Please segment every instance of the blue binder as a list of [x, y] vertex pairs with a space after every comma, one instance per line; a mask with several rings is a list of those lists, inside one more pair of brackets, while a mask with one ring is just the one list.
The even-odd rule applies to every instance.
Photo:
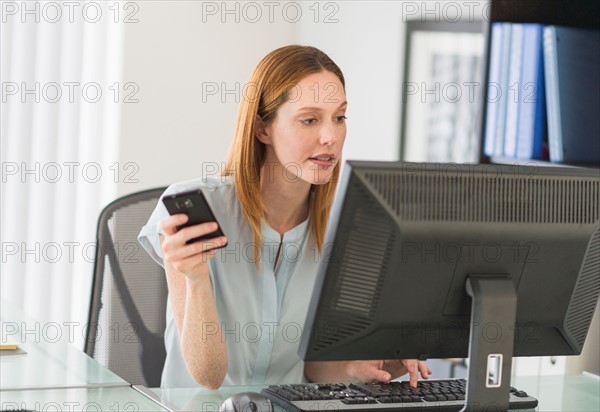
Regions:
[[545, 92], [542, 38], [543, 26], [538, 24], [524, 24], [523, 45], [523, 60], [521, 78], [520, 82], [522, 93], [519, 103], [519, 124], [515, 154], [516, 158], [525, 160], [534, 159], [541, 159], [543, 140], [546, 128], [546, 115]]
[[600, 31], [547, 25], [544, 29], [544, 68], [545, 72], [550, 160], [554, 162], [582, 164], [600, 164]]

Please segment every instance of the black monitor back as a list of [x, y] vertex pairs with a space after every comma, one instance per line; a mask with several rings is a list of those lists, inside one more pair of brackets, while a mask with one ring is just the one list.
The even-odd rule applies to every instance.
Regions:
[[[518, 298], [514, 344], [514, 356], [572, 355], [581, 352], [600, 292], [600, 170], [578, 168], [547, 168], [501, 165], [422, 164], [391, 162], [369, 162], [349, 161], [344, 169], [337, 198], [330, 218], [324, 251], [299, 353], [304, 360], [330, 360], [467, 357], [469, 342], [471, 300], [464, 288], [468, 275], [508, 276], [512, 279]], [[497, 340], [504, 330], [498, 324], [479, 325], [475, 339]]]

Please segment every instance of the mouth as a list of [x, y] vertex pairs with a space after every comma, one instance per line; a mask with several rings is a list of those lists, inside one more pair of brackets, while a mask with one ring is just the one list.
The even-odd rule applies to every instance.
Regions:
[[333, 166], [335, 163], [335, 156], [333, 155], [320, 155], [318, 156], [309, 158], [310, 161], [319, 166], [327, 168]]

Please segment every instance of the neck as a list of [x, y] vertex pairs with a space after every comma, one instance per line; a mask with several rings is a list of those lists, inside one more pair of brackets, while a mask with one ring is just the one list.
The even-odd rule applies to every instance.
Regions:
[[266, 210], [266, 219], [269, 225], [275, 230], [282, 235], [307, 219], [309, 215], [309, 196], [311, 184], [298, 178], [291, 173], [286, 171], [281, 164], [267, 163], [263, 166], [261, 176], [261, 192]]

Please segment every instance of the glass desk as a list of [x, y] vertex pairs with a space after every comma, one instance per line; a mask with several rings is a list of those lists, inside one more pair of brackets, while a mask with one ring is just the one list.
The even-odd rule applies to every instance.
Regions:
[[[218, 411], [223, 401], [234, 394], [242, 392], [260, 392], [265, 386], [228, 386], [213, 391], [204, 389], [188, 388], [149, 389], [159, 396], [155, 399], [161, 403], [176, 411]], [[275, 406], [275, 411], [284, 411], [284, 409]]]
[[13, 308], [7, 309], [3, 305], [1, 316], [2, 327], [4, 331], [10, 331], [12, 340], [17, 342], [20, 348], [24, 350], [26, 354], [1, 354], [0, 359], [0, 390], [4, 391], [28, 389], [78, 387], [84, 388], [101, 387], [129, 387], [128, 383], [117, 375], [100, 364], [70, 343], [52, 342], [44, 339], [38, 334], [24, 332], [34, 330], [39, 323], [30, 319], [20, 311]]
[[29, 409], [39, 411], [110, 411], [114, 412], [121, 411], [126, 412], [149, 411], [168, 411], [138, 391], [130, 387], [123, 387], [113, 388], [73, 388], [6, 391], [0, 392], [0, 409], [4, 410]]
[[525, 390], [529, 394], [539, 400], [538, 410], [543, 412], [550, 411], [570, 411], [568, 412], [600, 411], [600, 379], [598, 376], [584, 373], [580, 375], [515, 377], [512, 382], [514, 386], [521, 390]]
[[11, 390], [70, 387], [129, 386], [127, 382], [70, 344], [50, 343], [45, 344], [37, 343], [27, 343], [19, 345], [27, 354], [5, 355], [0, 356], [0, 387], [2, 391]]
[[[539, 405], [536, 410], [544, 412], [553, 411], [562, 411], [577, 412], [592, 411], [596, 412], [600, 411], [600, 380], [597, 376], [583, 374], [583, 375], [554, 376], [534, 377], [517, 377], [513, 379], [512, 385], [538, 399]], [[150, 389], [159, 396], [156, 399], [173, 410], [184, 411], [218, 411], [221, 404], [228, 397], [236, 393], [249, 391], [254, 392], [260, 392], [264, 386], [238, 386], [236, 387], [224, 387], [215, 391], [201, 389], [185, 388], [161, 389]], [[284, 411], [276, 406], [275, 411]]]

